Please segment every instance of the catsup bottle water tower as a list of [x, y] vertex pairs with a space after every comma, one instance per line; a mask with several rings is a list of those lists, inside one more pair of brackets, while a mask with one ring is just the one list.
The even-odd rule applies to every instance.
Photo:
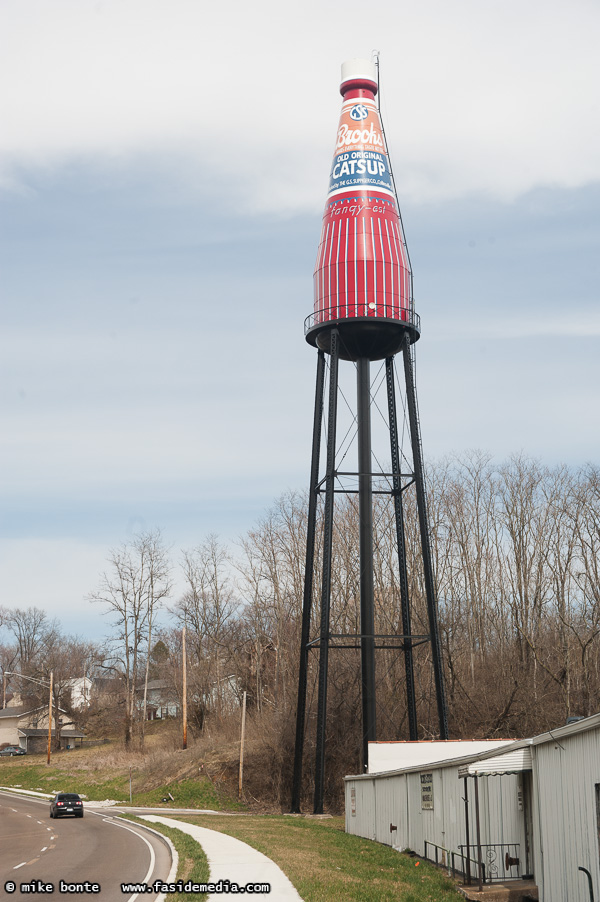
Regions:
[[[414, 310], [411, 271], [378, 105], [378, 72], [376, 63], [355, 58], [343, 64], [341, 89], [343, 101], [314, 276], [314, 311], [305, 322], [305, 339], [318, 350], [318, 356], [309, 504], [292, 801], [292, 811], [300, 811], [309, 652], [319, 652], [314, 805], [315, 814], [323, 811], [329, 649], [361, 648], [362, 760], [364, 770], [368, 765], [368, 742], [377, 739], [375, 653], [378, 648], [399, 648], [404, 654], [409, 740], [419, 739], [412, 647], [430, 642], [440, 739], [449, 738], [428, 523], [412, 347], [420, 336], [420, 321]], [[373, 555], [373, 478], [371, 436], [372, 391], [370, 362], [384, 359], [391, 465], [391, 473], [376, 473], [379, 495], [386, 484], [394, 504], [402, 617], [402, 635], [375, 634]], [[358, 492], [360, 579], [360, 634], [335, 634], [331, 632], [333, 542], [336, 492]], [[429, 629], [428, 635], [413, 635], [405, 551], [403, 493], [410, 485], [415, 488]], [[336, 444], [339, 360], [354, 362], [357, 375], [356, 418], [358, 470], [352, 474], [339, 469]], [[394, 357], [402, 354], [413, 468], [411, 474], [401, 473], [396, 404]], [[317, 512], [320, 494], [324, 493], [319, 624], [317, 635], [311, 635]], [[326, 468], [321, 475], [321, 439], [327, 366], [329, 380], [326, 419]]]

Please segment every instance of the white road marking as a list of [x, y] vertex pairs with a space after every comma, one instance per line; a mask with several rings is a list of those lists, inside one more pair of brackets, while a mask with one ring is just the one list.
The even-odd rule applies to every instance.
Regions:
[[48, 847], [43, 847], [41, 850], [41, 852], [45, 852], [46, 851]]
[[[133, 833], [145, 842], [150, 851], [150, 865], [147, 873], [142, 882], [148, 883], [154, 869], [155, 861], [155, 855], [153, 847], [150, 843], [141, 833], [126, 826], [118, 821], [105, 818], [103, 818], [104, 821], [123, 828]], [[138, 892], [129, 898], [126, 902], [135, 902], [139, 895]]]
[[23, 862], [13, 868], [14, 869], [18, 869], [26, 864], [26, 862]]

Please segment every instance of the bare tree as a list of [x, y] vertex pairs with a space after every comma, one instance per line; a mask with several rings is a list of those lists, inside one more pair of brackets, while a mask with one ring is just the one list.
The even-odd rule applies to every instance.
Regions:
[[111, 551], [109, 558], [110, 569], [101, 575], [99, 590], [88, 597], [90, 601], [103, 604], [114, 619], [114, 641], [117, 657], [123, 670], [125, 681], [125, 741], [128, 746], [131, 742], [136, 710], [136, 690], [143, 649], [147, 650], [142, 711], [141, 741], [143, 742], [147, 695], [148, 664], [156, 615], [171, 591], [171, 567], [167, 550], [164, 545], [160, 531], [150, 531], [136, 536], [131, 543], [125, 543], [118, 549]]
[[183, 553], [182, 567], [187, 589], [174, 608], [175, 617], [181, 626], [187, 626], [193, 667], [190, 674], [190, 684], [198, 697], [203, 699], [204, 706], [215, 706], [220, 715], [222, 706], [223, 696], [222, 679], [231, 675], [223, 671], [229, 667], [230, 651], [227, 640], [228, 624], [235, 615], [238, 606], [231, 580], [229, 555], [216, 535], [209, 535], [206, 540], [195, 548]]
[[[53, 706], [56, 712], [53, 720], [55, 731], [55, 748], [61, 749], [61, 728], [68, 723], [72, 723], [78, 720], [78, 713], [72, 703], [72, 690], [77, 678], [85, 675], [86, 670], [94, 669], [104, 656], [96, 644], [78, 637], [56, 633], [43, 650], [41, 662], [44, 675], [53, 674], [52, 687]], [[61, 713], [66, 713], [68, 720], [63, 723]]]
[[22, 674], [29, 676], [34, 676], [40, 665], [40, 656], [45, 646], [49, 645], [59, 633], [59, 625], [57, 620], [49, 618], [46, 612], [36, 607], [25, 608], [6, 608], [0, 609], [0, 623], [12, 639], [14, 643], [15, 655], [13, 663]]

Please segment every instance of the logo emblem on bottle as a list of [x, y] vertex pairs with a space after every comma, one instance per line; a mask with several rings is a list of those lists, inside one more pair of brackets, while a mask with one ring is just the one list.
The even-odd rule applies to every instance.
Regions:
[[351, 119], [355, 121], [362, 121], [368, 117], [369, 111], [367, 107], [362, 104], [358, 104], [353, 106], [349, 114]]

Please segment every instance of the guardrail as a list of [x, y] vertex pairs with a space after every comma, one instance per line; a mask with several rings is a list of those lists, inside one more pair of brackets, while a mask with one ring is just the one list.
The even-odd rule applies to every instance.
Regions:
[[[360, 305], [352, 304], [350, 305], [342, 305], [314, 312], [307, 317], [304, 322], [304, 329], [305, 335], [316, 326], [323, 326], [329, 323], [346, 322], [358, 319], [365, 320], [369, 319], [388, 321], [394, 321], [399, 324], [408, 326], [420, 333], [421, 329], [420, 316], [411, 309], [388, 305], [382, 306], [378, 305], [377, 316], [374, 311], [368, 310], [366, 316]], [[379, 312], [383, 308], [383, 315]]]

